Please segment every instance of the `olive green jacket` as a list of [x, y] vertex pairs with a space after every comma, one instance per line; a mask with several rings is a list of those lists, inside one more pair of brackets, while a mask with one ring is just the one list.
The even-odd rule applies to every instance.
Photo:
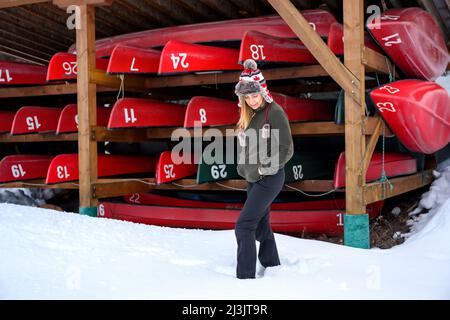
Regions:
[[[245, 145], [241, 145], [238, 138], [238, 161], [237, 170], [239, 175], [249, 182], [255, 182], [267, 175], [272, 175], [278, 172], [289, 161], [293, 154], [293, 142], [289, 122], [286, 113], [275, 101], [269, 104], [266, 103], [258, 109], [254, 111], [254, 114], [248, 126], [245, 130], [246, 141]], [[263, 127], [266, 121], [267, 116], [267, 122], [270, 126], [270, 137], [263, 138]]]

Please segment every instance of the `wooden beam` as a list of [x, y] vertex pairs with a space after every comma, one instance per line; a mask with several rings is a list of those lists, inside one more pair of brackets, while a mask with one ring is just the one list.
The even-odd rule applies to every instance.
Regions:
[[[150, 190], [179, 190], [214, 191], [246, 191], [246, 184], [245, 180], [228, 180], [217, 183], [214, 182], [210, 183], [197, 184], [195, 179], [184, 179], [171, 183], [156, 185], [154, 178], [147, 178], [143, 179], [98, 179], [93, 185], [93, 196], [98, 199], [126, 195], [135, 193], [146, 192]], [[290, 184], [288, 185], [306, 192], [326, 192], [334, 189], [332, 180], [307, 180]], [[296, 192], [295, 190], [285, 186], [283, 190], [286, 191]]]
[[423, 187], [431, 183], [433, 180], [432, 170], [427, 170], [422, 173], [417, 174], [404, 177], [389, 179], [389, 183], [393, 186], [392, 190], [387, 182], [383, 187], [383, 183], [377, 182], [369, 184], [364, 187], [364, 204], [366, 205], [398, 195]]
[[365, 177], [363, 173], [363, 159], [365, 148], [365, 139], [363, 134], [365, 113], [364, 109], [365, 103], [365, 70], [362, 60], [362, 55], [364, 43], [364, 0], [343, 0], [344, 20], [344, 62], [348, 69], [354, 74], [357, 79], [362, 79], [362, 81], [358, 81], [359, 85], [358, 90], [359, 94], [357, 99], [352, 91], [346, 88], [345, 97], [345, 142], [346, 164], [346, 209], [348, 214], [366, 214], [366, 209], [363, 200], [363, 187], [365, 183]]
[[[10, 88], [6, 87], [0, 89], [0, 98], [13, 98], [28, 97], [41, 96], [60, 95], [77, 94], [77, 83], [67, 83], [65, 84], [44, 85], [40, 86], [18, 87], [12, 87]], [[97, 92], [113, 92], [117, 89], [108, 88], [99, 86], [97, 89]]]
[[21, 181], [5, 183], [0, 184], [0, 188], [29, 188], [50, 189], [78, 189], [78, 185], [76, 182], [72, 182], [57, 184], [53, 184], [51, 185], [45, 184], [45, 180], [40, 179], [38, 180]]
[[68, 7], [72, 5], [82, 6], [83, 5], [110, 5], [112, 4], [114, 0], [53, 0], [53, 4], [63, 9]]
[[392, 62], [385, 56], [368, 47], [364, 47], [363, 52], [362, 63], [367, 67], [367, 71], [384, 73], [385, 74], [391, 74], [394, 76], [394, 66]]
[[52, 1], [50, 0], [2, 0], [0, 3], [0, 9], [12, 7], [15, 7], [25, 5], [41, 3], [48, 2]]
[[98, 177], [97, 158], [97, 141], [92, 141], [90, 128], [96, 126], [97, 120], [97, 101], [96, 97], [97, 91], [96, 84], [90, 82], [90, 70], [94, 70], [95, 66], [95, 7], [90, 5], [80, 5], [80, 22], [81, 28], [76, 30], [77, 60], [78, 69], [77, 78], [77, 87], [78, 91], [77, 98], [79, 125], [79, 141], [78, 145], [79, 157], [79, 184], [80, 210], [91, 210], [99, 204], [91, 195], [91, 185]]
[[16, 135], [11, 135], [7, 133], [5, 134], [0, 134], [0, 143], [8, 143], [31, 142], [47, 142], [70, 141], [78, 141], [78, 133], [66, 134], [56, 135], [53, 133], [38, 133], [34, 134]]
[[342, 64], [320, 37], [311, 27], [308, 22], [289, 0], [268, 0], [268, 1], [308, 49], [320, 64], [339, 85], [348, 92], [351, 92], [353, 97], [358, 101], [360, 100], [361, 91], [359, 78], [354, 75], [347, 67]]
[[367, 171], [375, 149], [377, 143], [381, 133], [383, 125], [383, 119], [379, 118], [376, 125], [373, 133], [370, 137], [370, 139], [366, 148], [364, 157], [363, 168], [363, 175], [366, 176]]

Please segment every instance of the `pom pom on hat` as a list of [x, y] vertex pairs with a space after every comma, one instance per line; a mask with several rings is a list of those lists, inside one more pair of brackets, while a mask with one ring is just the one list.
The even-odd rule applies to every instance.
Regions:
[[259, 68], [257, 68], [257, 64], [254, 60], [250, 59], [249, 59], [245, 60], [245, 61], [243, 65], [244, 69], [258, 70], [257, 69]]

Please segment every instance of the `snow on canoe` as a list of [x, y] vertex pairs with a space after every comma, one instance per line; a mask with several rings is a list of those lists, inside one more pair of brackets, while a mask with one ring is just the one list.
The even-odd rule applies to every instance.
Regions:
[[117, 128], [140, 127], [156, 127], [179, 126], [183, 125], [186, 109], [185, 105], [176, 104], [161, 102], [156, 100], [133, 98], [121, 98], [113, 106], [109, 120], [108, 129]]
[[289, 122], [312, 121], [328, 121], [334, 119], [335, 107], [335, 103], [331, 103], [330, 101], [320, 100], [307, 99], [292, 97], [277, 93], [272, 93], [273, 98], [285, 111], [288, 117]]
[[239, 55], [239, 63], [243, 63], [247, 59], [252, 59], [260, 63], [296, 63], [313, 64], [318, 62], [309, 51], [300, 41], [300, 40], [276, 37], [260, 32], [251, 30], [246, 32], [241, 43]]
[[[328, 46], [335, 55], [343, 56], [344, 52], [344, 47], [343, 38], [344, 34], [343, 25], [337, 22], [331, 25], [327, 41]], [[365, 34], [365, 46], [378, 52], [384, 54], [383, 50], [380, 47], [366, 31]]]
[[58, 120], [62, 110], [58, 108], [45, 107], [35, 106], [26, 106], [19, 109], [16, 113], [13, 122], [11, 130], [11, 134], [27, 134], [34, 133], [51, 132], [55, 132], [58, 124]]
[[381, 115], [398, 138], [410, 151], [428, 154], [433, 153], [445, 147], [450, 141], [450, 97], [446, 89], [436, 83], [419, 80], [402, 80], [377, 88], [370, 93], [371, 98], [376, 106]]
[[11, 155], [3, 158], [0, 162], [0, 182], [3, 183], [7, 182], [24, 180], [37, 179], [42, 179], [46, 177], [48, 169], [53, 158], [53, 156], [39, 155]]
[[9, 61], [4, 61], [0, 60], [0, 86], [7, 85], [35, 85], [46, 84], [47, 67], [43, 66]]
[[382, 13], [380, 18], [372, 20], [367, 26], [370, 32], [386, 52], [407, 77], [416, 78], [432, 81], [436, 79], [444, 73], [450, 60], [448, 50], [441, 29], [431, 14], [419, 8], [413, 7], [408, 8], [396, 9], [388, 10]]
[[[401, 153], [387, 152], [384, 156], [384, 164], [386, 177], [392, 177], [413, 174], [417, 172], [417, 163], [415, 158], [408, 154]], [[366, 181], [373, 181], [382, 178], [382, 172], [383, 162], [381, 153], [374, 153], [374, 154], [370, 162], [366, 177]], [[345, 155], [344, 151], [339, 157], [335, 172], [334, 181], [334, 188], [340, 188], [345, 187], [345, 174], [346, 172]]]
[[219, 126], [235, 124], [239, 121], [239, 109], [236, 101], [227, 100], [209, 97], [196, 96], [191, 99], [188, 104], [186, 109], [184, 123], [184, 127], [189, 128], [194, 127], [195, 123], [199, 126]]
[[191, 176], [196, 174], [198, 165], [193, 156], [189, 155], [185, 155], [181, 158], [176, 154], [169, 151], [162, 152], [156, 165], [155, 176], [156, 183], [159, 184], [165, 183], [177, 180]]
[[[96, 53], [97, 57], [109, 57], [117, 44], [123, 44], [145, 48], [163, 47], [168, 41], [173, 40], [182, 41], [192, 43], [237, 42], [241, 40], [245, 32], [249, 30], [253, 30], [267, 33], [274, 36], [288, 38], [296, 38], [295, 34], [279, 15], [270, 16], [203, 23], [155, 29], [128, 34], [102, 39], [96, 41]], [[319, 9], [301, 11], [305, 18], [316, 31], [323, 37], [327, 35], [331, 24], [337, 22], [333, 15], [327, 11]], [[75, 54], [76, 48], [74, 44], [68, 51]]]
[[15, 112], [11, 111], [4, 111], [0, 110], [0, 133], [9, 133], [11, 130], [12, 124], [15, 116]]
[[117, 73], [121, 74], [142, 73], [157, 73], [158, 71], [161, 51], [126, 45], [118, 44], [112, 52], [107, 69], [108, 73], [116, 74]]
[[[77, 59], [76, 55], [68, 53], [61, 52], [55, 54], [51, 59], [49, 63], [47, 74], [47, 81], [70, 80], [77, 80]], [[96, 59], [96, 65], [97, 69], [106, 70], [108, 63], [108, 59]]]
[[[59, 118], [58, 124], [56, 132], [57, 134], [78, 132], [78, 112], [76, 104], [70, 104], [64, 107]], [[111, 108], [101, 107], [97, 107], [97, 125], [102, 127], [106, 127], [108, 123], [110, 114], [111, 112]]]
[[[135, 205], [119, 203], [103, 202], [99, 204], [98, 217], [116, 219], [146, 224], [171, 227], [186, 228], [223, 229], [233, 229], [240, 213], [240, 209], [206, 208], [207, 205], [203, 202], [199, 202], [199, 207], [195, 208], [185, 207], [176, 207], [144, 205]], [[336, 203], [330, 201], [328, 209], [322, 202], [323, 209], [310, 209], [306, 208], [297, 210], [272, 210], [270, 222], [274, 232], [297, 232], [313, 234], [318, 233], [332, 235], [343, 235], [343, 216], [346, 210], [341, 208], [336, 208]], [[372, 217], [376, 217], [380, 214], [383, 203], [379, 202], [368, 206], [368, 211]]]
[[189, 72], [216, 71], [237, 70], [241, 70], [242, 66], [237, 63], [238, 61], [239, 51], [235, 49], [216, 47], [194, 44], [178, 41], [170, 40], [165, 46], [161, 54], [158, 72], [160, 75], [185, 73]]
[[[142, 156], [120, 155], [112, 155], [98, 154], [98, 177], [104, 177], [133, 174], [146, 174], [154, 171], [156, 160], [154, 157]], [[46, 181], [47, 184], [61, 183], [71, 181], [75, 181], [79, 179], [78, 162], [78, 154], [63, 154], [55, 157], [52, 161], [47, 172]]]

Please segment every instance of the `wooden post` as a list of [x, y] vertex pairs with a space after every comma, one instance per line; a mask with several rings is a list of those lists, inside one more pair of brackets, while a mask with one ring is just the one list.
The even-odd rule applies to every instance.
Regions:
[[79, 155], [79, 192], [80, 204], [79, 213], [91, 216], [97, 216], [96, 209], [98, 203], [92, 194], [92, 184], [98, 179], [97, 166], [97, 142], [91, 138], [91, 128], [96, 127], [96, 84], [90, 82], [89, 75], [91, 70], [95, 69], [95, 6], [83, 4], [79, 6], [80, 10], [80, 29], [76, 31], [78, 72], [77, 77], [78, 101], [79, 131], [79, 141], [78, 145]]
[[344, 218], [344, 244], [350, 246], [361, 248], [370, 248], [369, 220], [364, 203], [364, 187], [365, 183], [364, 164], [365, 138], [363, 134], [364, 118], [365, 94], [365, 68], [363, 63], [364, 35], [364, 0], [344, 0], [343, 4], [344, 18], [344, 64], [359, 81], [358, 95], [358, 99], [355, 99], [356, 92], [346, 89], [345, 96], [345, 142], [346, 164], [346, 214]]

